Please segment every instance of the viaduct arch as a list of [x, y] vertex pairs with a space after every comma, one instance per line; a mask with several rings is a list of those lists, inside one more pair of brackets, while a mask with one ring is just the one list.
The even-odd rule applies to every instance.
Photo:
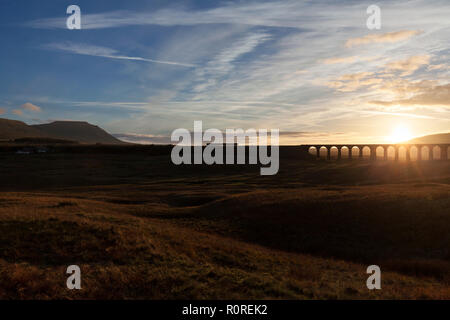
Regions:
[[[341, 144], [343, 145], [335, 144], [316, 144], [312, 145], [304, 145], [300, 146], [307, 152], [310, 152], [314, 147], [316, 156], [318, 159], [325, 158], [331, 161], [331, 150], [335, 148], [337, 149], [337, 160], [343, 159], [342, 152], [344, 147], [346, 158], [351, 159], [358, 158], [362, 159], [364, 157], [363, 152], [364, 148], [369, 150], [369, 159], [373, 160], [377, 160], [377, 149], [382, 148], [383, 150], [383, 156], [379, 158], [384, 160], [388, 160], [388, 152], [393, 150], [393, 159], [397, 161], [399, 160], [400, 151], [405, 154], [405, 160], [407, 161], [411, 160], [411, 153], [415, 147], [414, 152], [418, 161], [424, 160], [423, 154], [422, 150], [428, 152], [428, 160], [448, 160], [449, 158], [450, 144]], [[326, 156], [322, 158], [320, 150], [326, 150]], [[436, 152], [439, 156], [435, 157]]]

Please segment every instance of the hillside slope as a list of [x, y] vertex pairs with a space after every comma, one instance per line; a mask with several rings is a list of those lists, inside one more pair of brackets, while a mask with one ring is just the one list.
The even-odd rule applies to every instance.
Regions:
[[[450, 299], [450, 236], [449, 193], [450, 162], [407, 163], [358, 161], [339, 163], [315, 161], [282, 160], [279, 175], [260, 177], [259, 166], [174, 166], [168, 156], [151, 156], [125, 152], [118, 154], [105, 153], [90, 154], [56, 153], [33, 156], [2, 155], [0, 173], [0, 299], [320, 299]], [[378, 264], [382, 271], [382, 290], [368, 290], [366, 269], [369, 264]], [[67, 290], [67, 265], [77, 264], [82, 270], [82, 290]]]
[[428, 143], [441, 144], [439, 143], [445, 144], [450, 143], [450, 133], [443, 133], [439, 134], [434, 134], [416, 138], [409, 141], [407, 142], [412, 143], [424, 143], [422, 144]]
[[101, 128], [83, 121], [56, 121], [48, 124], [30, 125], [20, 121], [0, 118], [0, 140], [12, 140], [26, 138], [36, 139], [37, 138], [43, 138], [58, 139], [78, 142], [92, 144], [100, 143], [105, 144], [126, 144], [126, 143], [114, 137]]
[[93, 143], [116, 144], [122, 144], [123, 142], [113, 137], [100, 127], [92, 125], [87, 122], [79, 121], [57, 121], [48, 124], [34, 125], [30, 126], [42, 132], [48, 136], [54, 138], [76, 141], [83, 143]]
[[7, 140], [22, 138], [36, 137], [38, 138], [45, 137], [45, 134], [38, 129], [28, 125], [20, 121], [4, 119], [0, 119], [0, 139], [4, 140], [9, 139]]

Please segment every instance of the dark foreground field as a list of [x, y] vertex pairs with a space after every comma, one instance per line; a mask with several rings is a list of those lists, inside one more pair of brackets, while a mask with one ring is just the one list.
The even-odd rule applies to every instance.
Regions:
[[[450, 299], [450, 162], [396, 163], [391, 162], [349, 161], [332, 162], [299, 160], [294, 157], [282, 159], [278, 176], [259, 176], [259, 166], [172, 166], [169, 157], [131, 153], [63, 153], [20, 155], [5, 152], [0, 154], [0, 299], [52, 299], [56, 298], [121, 299], [341, 299], [348, 298], [417, 299], [427, 298]], [[382, 290], [369, 291], [366, 286], [366, 267], [372, 264], [380, 265], [382, 272]], [[65, 269], [72, 264], [80, 265], [82, 274], [82, 290], [67, 290]]]

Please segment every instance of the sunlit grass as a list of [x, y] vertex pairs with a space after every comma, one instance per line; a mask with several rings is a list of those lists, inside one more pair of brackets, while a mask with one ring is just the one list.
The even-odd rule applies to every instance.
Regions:
[[[147, 158], [111, 155], [48, 156], [46, 166], [27, 157], [15, 162], [3, 161], [0, 203], [0, 298], [43, 299], [61, 298], [110, 299], [260, 299], [271, 298], [298, 299], [393, 298], [409, 299], [428, 298], [445, 299], [450, 297], [449, 273], [450, 255], [449, 177], [448, 164], [444, 162], [415, 164], [354, 162], [330, 163], [282, 160], [280, 173], [274, 177], [260, 177], [258, 167], [208, 167], [182, 168], [163, 164], [164, 158]], [[65, 285], [65, 268], [70, 264], [78, 264], [82, 271], [82, 291], [69, 291]], [[382, 291], [367, 291], [365, 268], [370, 264], [379, 264], [382, 269]], [[14, 172], [12, 167], [25, 169]]]

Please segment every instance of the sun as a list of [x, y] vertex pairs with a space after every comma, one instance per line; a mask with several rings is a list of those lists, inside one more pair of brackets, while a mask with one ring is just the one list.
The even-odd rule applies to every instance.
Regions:
[[411, 139], [413, 137], [412, 136], [409, 130], [406, 126], [400, 125], [396, 127], [388, 138], [389, 141], [393, 143], [397, 143], [406, 141]]

